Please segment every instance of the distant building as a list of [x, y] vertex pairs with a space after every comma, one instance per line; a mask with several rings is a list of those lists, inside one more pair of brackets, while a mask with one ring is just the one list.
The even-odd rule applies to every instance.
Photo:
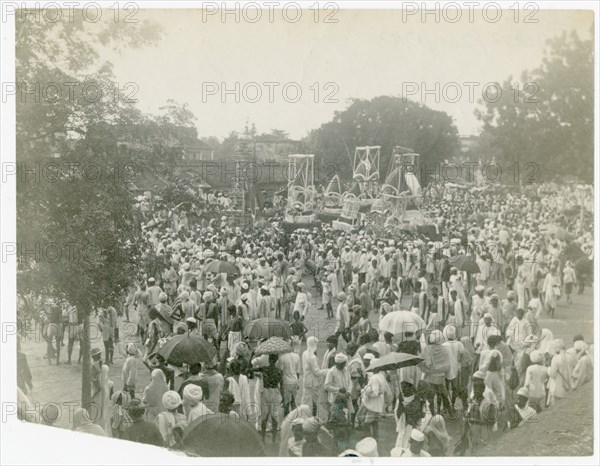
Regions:
[[214, 160], [214, 148], [196, 138], [196, 141], [192, 141], [183, 143], [183, 159], [184, 163], [189, 162], [210, 161]]
[[257, 161], [271, 161], [280, 162], [285, 161], [287, 164], [287, 156], [294, 153], [301, 153], [302, 142], [300, 141], [274, 135], [261, 135], [255, 137], [254, 142], [256, 157]]

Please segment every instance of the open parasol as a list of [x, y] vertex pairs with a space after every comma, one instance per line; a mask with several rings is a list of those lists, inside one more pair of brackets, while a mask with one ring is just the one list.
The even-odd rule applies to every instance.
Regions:
[[479, 267], [474, 258], [463, 254], [455, 256], [449, 258], [449, 262], [450, 266], [462, 271], [469, 273], [479, 273], [480, 271]]
[[292, 351], [290, 344], [286, 341], [278, 337], [272, 337], [267, 340], [259, 344], [256, 348], [254, 352], [257, 356], [265, 354], [282, 354], [287, 353]]
[[367, 371], [372, 371], [375, 369], [389, 370], [398, 369], [404, 367], [417, 365], [423, 361], [423, 358], [411, 354], [398, 352], [393, 352], [376, 360], [372, 361]]
[[158, 352], [169, 364], [178, 365], [186, 364], [190, 365], [205, 362], [211, 362], [216, 355], [216, 351], [215, 347], [203, 338], [196, 335], [183, 334], [174, 336], [163, 345]]
[[230, 262], [226, 261], [213, 261], [205, 267], [204, 272], [210, 272], [216, 274], [225, 273], [232, 276], [239, 276], [240, 272], [237, 266]]
[[394, 311], [385, 315], [382, 319], [379, 325], [379, 330], [385, 332], [396, 334], [407, 332], [412, 332], [414, 333], [425, 328], [425, 322], [418, 314], [407, 311]]
[[260, 340], [269, 338], [275, 336], [285, 339], [291, 338], [291, 328], [288, 322], [282, 320], [271, 318], [259, 318], [248, 323], [244, 328], [243, 333], [245, 337], [256, 340]]
[[260, 437], [253, 424], [232, 414], [217, 413], [199, 417], [185, 428], [183, 438], [183, 443], [185, 447], [185, 452], [191, 455], [207, 457], [261, 457], [267, 455]]

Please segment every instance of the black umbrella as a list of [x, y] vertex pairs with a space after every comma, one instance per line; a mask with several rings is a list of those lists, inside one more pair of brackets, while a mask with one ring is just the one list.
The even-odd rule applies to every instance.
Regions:
[[248, 323], [244, 329], [244, 336], [251, 339], [260, 340], [267, 339], [276, 336], [285, 339], [291, 338], [291, 328], [288, 322], [282, 320], [271, 318], [259, 318]]
[[216, 350], [214, 346], [202, 337], [195, 335], [183, 334], [174, 336], [167, 341], [158, 352], [168, 363], [175, 365], [189, 364], [187, 365], [198, 364], [204, 362], [209, 363], [216, 357]]
[[234, 415], [219, 413], [200, 417], [190, 424], [184, 431], [183, 440], [186, 453], [197, 456], [214, 457], [256, 457], [267, 456], [260, 437], [253, 424]]
[[225, 273], [232, 276], [239, 276], [240, 272], [237, 266], [231, 262], [225, 261], [213, 261], [205, 267], [204, 271], [214, 273], [214, 274]]
[[375, 369], [390, 370], [417, 365], [423, 361], [423, 358], [407, 353], [394, 352], [373, 361], [370, 365], [367, 371], [372, 371]]
[[464, 255], [458, 255], [449, 258], [449, 262], [450, 266], [457, 268], [458, 270], [465, 271], [469, 273], [479, 273], [480, 271], [479, 267], [475, 261], [475, 259], [470, 256]]
[[255, 355], [272, 354], [282, 354], [293, 351], [288, 341], [286, 341], [278, 337], [272, 337], [267, 340], [259, 344], [255, 349], [254, 353]]

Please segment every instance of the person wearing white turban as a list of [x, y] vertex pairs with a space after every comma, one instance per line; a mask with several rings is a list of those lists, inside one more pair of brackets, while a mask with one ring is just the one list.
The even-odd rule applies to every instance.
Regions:
[[316, 353], [319, 340], [313, 336], [307, 337], [307, 348], [302, 355], [302, 365], [303, 371], [302, 384], [303, 392], [301, 404], [311, 407], [313, 415], [316, 414], [319, 401], [320, 391], [323, 385], [325, 377], [328, 371], [327, 369], [320, 369], [318, 363]]
[[193, 422], [197, 418], [206, 416], [213, 413], [202, 403], [203, 395], [203, 391], [200, 386], [193, 384], [189, 384], [184, 387], [183, 394], [183, 403], [184, 411], [187, 415], [187, 419], [189, 423]]
[[[239, 414], [242, 418], [247, 419], [249, 416], [251, 409], [250, 387], [246, 375], [242, 374], [244, 363], [239, 359], [232, 359], [229, 365], [231, 376], [226, 379], [227, 389], [234, 397], [234, 401], [233, 410]], [[235, 349], [239, 346], [238, 342]]]
[[526, 370], [523, 387], [527, 388], [529, 395], [529, 402], [532, 404], [536, 403], [540, 409], [544, 408], [546, 395], [546, 384], [548, 380], [548, 369], [544, 365], [544, 355], [538, 350], [533, 350], [530, 355], [531, 365]]
[[142, 402], [146, 410], [146, 420], [153, 422], [158, 414], [165, 409], [162, 400], [163, 394], [169, 390], [164, 372], [160, 369], [154, 369], [151, 374], [151, 381], [149, 385], [145, 387], [142, 397]]
[[416, 429], [412, 429], [410, 436], [409, 444], [409, 448], [396, 447], [391, 450], [390, 455], [392, 457], [430, 457], [431, 455], [423, 449], [424, 444], [425, 440], [425, 435], [420, 431]]
[[[336, 395], [343, 389], [348, 393], [350, 393], [352, 386], [350, 372], [347, 366], [348, 357], [343, 353], [336, 353], [334, 360], [334, 366], [329, 369], [325, 377], [324, 387], [327, 394], [327, 400], [330, 406], [335, 402]], [[349, 396], [348, 396], [348, 411], [350, 415], [354, 413], [354, 409]]]
[[356, 443], [355, 448], [356, 452], [362, 457], [379, 457], [378, 450], [378, 443], [373, 437], [367, 437]]
[[377, 359], [371, 361], [375, 369], [372, 369], [373, 375], [368, 381], [367, 386], [363, 389], [361, 399], [362, 403], [361, 407], [361, 411], [360, 422], [368, 426], [373, 437], [379, 437], [379, 421], [385, 410], [386, 405], [385, 400], [387, 399], [391, 400], [393, 396], [392, 392], [386, 379], [386, 373], [379, 368], [375, 368]]
[[176, 391], [166, 391], [162, 397], [162, 404], [166, 410], [159, 413], [156, 419], [156, 424], [167, 447], [173, 447], [176, 443], [172, 434], [173, 428], [177, 425], [185, 425], [187, 422], [187, 417], [183, 414], [178, 412], [178, 409], [182, 402], [181, 398]]
[[461, 367], [461, 362], [465, 357], [465, 348], [462, 342], [457, 340], [456, 335], [456, 326], [446, 326], [442, 332], [446, 339], [441, 345], [447, 348], [449, 356], [449, 367], [445, 374], [446, 386], [451, 389], [450, 398], [450, 405], [454, 407], [457, 397], [461, 394], [459, 375]]
[[584, 343], [582, 334], [578, 334], [573, 337], [573, 347], [569, 348], [565, 351], [572, 369], [575, 367], [578, 361], [582, 354], [582, 352], [577, 350], [576, 346], [579, 344]]
[[577, 353], [578, 361], [572, 373], [573, 379], [573, 389], [577, 389], [593, 378], [593, 367], [589, 349], [587, 344], [580, 340], [581, 341], [576, 341], [574, 346]]
[[572, 373], [568, 358], [565, 352], [565, 345], [563, 339], [555, 339], [551, 345], [554, 355], [551, 362], [549, 370], [549, 381], [548, 386], [549, 392], [548, 405], [551, 406], [559, 399], [563, 398], [571, 391], [573, 382], [572, 377]]
[[421, 356], [424, 360], [421, 368], [424, 373], [423, 380], [429, 384], [431, 388], [427, 399], [432, 415], [435, 411], [435, 400], [437, 399], [438, 407], [438, 411], [441, 411], [442, 404], [449, 413], [454, 413], [454, 408], [450, 405], [450, 401], [445, 383], [446, 379], [446, 375], [451, 365], [450, 358], [451, 356], [449, 347], [443, 345], [444, 337], [440, 330], [433, 330], [428, 338], [428, 343], [423, 349]]
[[542, 354], [545, 358], [548, 363], [551, 359], [554, 353], [552, 350], [552, 346], [554, 339], [553, 332], [546, 328], [541, 329], [540, 339], [536, 348], [539, 349]]
[[126, 348], [127, 357], [122, 369], [122, 379], [124, 386], [124, 390], [128, 391], [132, 398], [136, 397], [135, 396], [135, 390], [137, 375], [137, 357], [142, 355], [141, 354], [134, 343], [129, 343]]

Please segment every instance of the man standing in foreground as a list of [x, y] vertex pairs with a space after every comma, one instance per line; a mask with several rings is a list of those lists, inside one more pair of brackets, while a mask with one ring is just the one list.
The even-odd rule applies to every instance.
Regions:
[[279, 418], [279, 407], [283, 398], [283, 371], [277, 367], [278, 355], [274, 354], [269, 354], [269, 365], [265, 367], [254, 368], [253, 371], [262, 372], [263, 380], [263, 390], [261, 394], [261, 436], [264, 443], [267, 425], [269, 418], [271, 419], [273, 442], [275, 442], [277, 429], [277, 425]]
[[300, 356], [295, 352], [290, 352], [280, 355], [276, 365], [283, 372], [283, 402], [284, 416], [287, 416], [290, 410], [296, 409], [296, 395], [299, 388], [300, 364]]
[[303, 392], [301, 404], [308, 405], [312, 410], [313, 416], [317, 415], [317, 407], [319, 400], [319, 396], [323, 381], [327, 371], [319, 368], [316, 353], [318, 343], [318, 339], [311, 335], [307, 340], [307, 348], [302, 355], [302, 367], [304, 372], [303, 379]]

